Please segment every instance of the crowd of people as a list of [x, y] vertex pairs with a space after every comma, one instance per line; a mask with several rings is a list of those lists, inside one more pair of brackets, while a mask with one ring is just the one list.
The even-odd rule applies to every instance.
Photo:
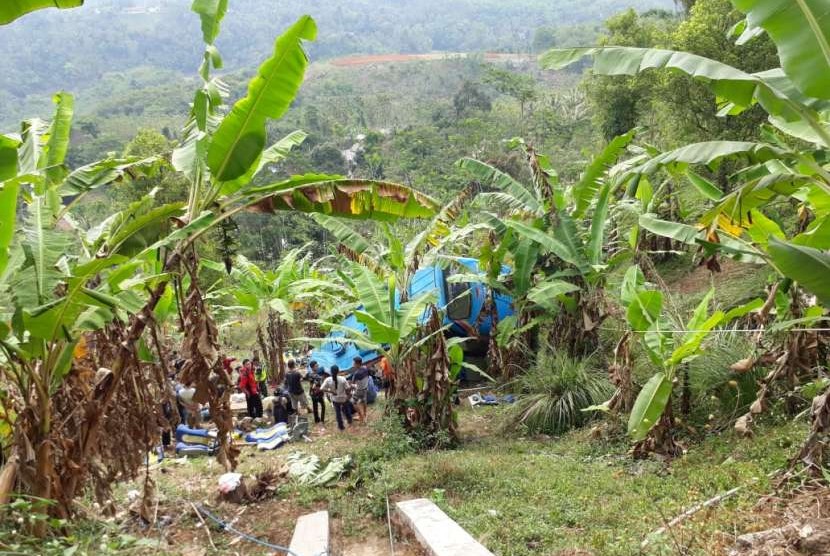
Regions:
[[351, 368], [342, 371], [336, 364], [327, 369], [311, 359], [302, 369], [295, 359], [288, 360], [286, 364], [287, 370], [283, 381], [279, 385], [269, 379], [269, 375], [257, 357], [243, 360], [241, 365], [234, 366], [235, 358], [225, 357], [223, 363], [227, 372], [234, 378], [238, 390], [245, 398], [247, 415], [253, 419], [269, 417], [275, 422], [287, 422], [292, 415], [313, 414], [315, 424], [325, 425], [326, 419], [326, 409], [329, 404], [333, 407], [335, 419], [339, 430], [344, 430], [356, 421], [366, 424], [368, 416], [368, 404], [373, 402], [382, 384], [381, 378], [385, 375], [389, 364], [379, 363], [381, 370], [365, 365], [361, 357], [355, 357]]
[[[237, 364], [236, 358], [222, 356], [222, 364], [235, 385], [235, 394], [241, 403], [244, 396], [245, 413], [253, 420], [265, 417], [275, 423], [288, 422], [295, 416], [313, 416], [315, 425], [325, 426], [327, 407], [331, 404], [338, 429], [344, 431], [355, 423], [366, 424], [368, 419], [368, 405], [374, 401], [382, 388], [390, 393], [391, 367], [384, 358], [371, 365], [366, 365], [361, 357], [354, 357], [351, 368], [342, 370], [336, 365], [325, 368], [313, 360], [289, 359], [286, 364], [287, 370], [282, 381], [278, 384], [256, 355]], [[175, 407], [165, 401], [162, 407], [165, 417], [170, 421], [174, 411], [178, 412], [179, 422], [191, 428], [199, 428], [203, 420], [209, 418], [208, 409], [197, 402], [195, 384], [183, 380], [181, 371], [186, 361], [174, 351], [170, 358], [170, 385], [175, 401]], [[163, 446], [170, 447], [172, 431], [166, 429], [163, 433]]]

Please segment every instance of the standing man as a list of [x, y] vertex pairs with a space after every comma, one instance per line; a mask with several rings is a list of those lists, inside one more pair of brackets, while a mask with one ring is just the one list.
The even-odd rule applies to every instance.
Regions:
[[258, 390], [261, 398], [264, 398], [268, 396], [267, 381], [267, 373], [256, 354], [252, 361], [256, 382], [257, 380]]
[[344, 414], [350, 426], [352, 423], [352, 414], [348, 403], [349, 397], [349, 384], [345, 377], [339, 375], [339, 369], [337, 365], [332, 365], [330, 369], [331, 375], [322, 383], [322, 391], [331, 395], [332, 402], [334, 407], [337, 424], [340, 431], [346, 430], [343, 421]]
[[322, 384], [325, 377], [325, 371], [321, 371], [316, 361], [312, 360], [309, 365], [309, 380], [311, 381], [310, 394], [313, 410], [315, 423], [324, 423], [325, 419], [325, 411], [326, 407], [325, 400], [325, 394], [322, 389]]
[[302, 376], [297, 368], [296, 362], [292, 359], [287, 362], [288, 370], [285, 377], [285, 385], [290, 397], [292, 406], [299, 416], [299, 408], [304, 407], [307, 413], [311, 413], [306, 395], [302, 383]]
[[361, 356], [357, 356], [353, 358], [353, 368], [352, 381], [354, 388], [354, 397], [356, 409], [362, 425], [367, 423], [367, 402], [369, 386], [369, 381], [372, 379], [368, 368], [364, 366]]
[[246, 395], [246, 399], [248, 415], [253, 419], [262, 417], [263, 413], [263, 408], [261, 398], [258, 391], [258, 386], [254, 374], [253, 367], [249, 359], [244, 359], [241, 371], [240, 369], [239, 386], [240, 390]]

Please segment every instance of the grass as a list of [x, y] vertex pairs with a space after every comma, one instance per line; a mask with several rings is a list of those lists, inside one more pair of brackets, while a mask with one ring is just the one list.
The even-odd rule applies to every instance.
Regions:
[[[721, 508], [675, 533], [689, 543], [690, 554], [711, 554], [723, 535], [730, 537], [734, 529], [743, 530], [753, 523], [747, 511], [770, 486], [766, 474], [785, 465], [793, 438], [802, 438], [805, 429], [799, 423], [770, 427], [753, 440], [740, 440], [728, 433], [705, 441], [669, 467], [655, 461], [635, 462], [625, 455], [627, 445], [599, 443], [588, 438], [587, 430], [578, 431], [559, 439], [502, 439], [488, 435], [464, 446], [462, 450], [407, 456], [387, 469], [383, 478], [392, 493], [432, 497], [443, 509], [495, 553], [507, 555], [553, 554], [564, 549], [583, 549], [606, 555], [638, 554], [640, 541], [651, 531], [687, 507], [737, 486], [744, 486], [742, 493]], [[659, 542], [654, 553], [661, 553]]]
[[[207, 553], [263, 554], [253, 544], [235, 543], [232, 535], [213, 529], [214, 552], [188, 502], [206, 501], [219, 516], [237, 520], [240, 529], [276, 543], [288, 543], [297, 515], [327, 507], [332, 515], [335, 549], [384, 538], [386, 495], [393, 501], [415, 497], [429, 497], [496, 555], [513, 556], [582, 554], [577, 549], [608, 556], [638, 554], [642, 538], [685, 509], [739, 485], [741, 493], [713, 510], [703, 511], [649, 548], [646, 554], [675, 554], [674, 541], [688, 548], [686, 554], [701, 555], [719, 553], [734, 540], [734, 533], [764, 527], [752, 510], [759, 497], [772, 489], [767, 474], [784, 466], [807, 431], [805, 423], [762, 423], [754, 439], [740, 439], [728, 432], [689, 446], [688, 454], [667, 466], [655, 460], [634, 461], [627, 454], [629, 446], [625, 440], [594, 436], [589, 429], [580, 429], [559, 437], [504, 437], [493, 432], [503, 408], [463, 408], [459, 414], [464, 442], [455, 450], [414, 453], [393, 430], [365, 428], [349, 434], [328, 433], [312, 442], [268, 453], [245, 451], [239, 470], [246, 475], [281, 465], [292, 450], [301, 449], [324, 458], [352, 453], [358, 466], [334, 488], [310, 488], [290, 482], [280, 487], [272, 499], [247, 506], [215, 502], [216, 483], [223, 470], [211, 459], [194, 459], [180, 464], [168, 459], [154, 475], [161, 498], [159, 515], [171, 515], [174, 524], [164, 533], [170, 545], [149, 549], [141, 545], [111, 552], [184, 554]], [[100, 546], [99, 542], [84, 541], [84, 535], [100, 535], [102, 530], [80, 523], [74, 528], [75, 541], [86, 546]], [[139, 486], [135, 483], [119, 486], [113, 497], [120, 508], [125, 506], [126, 491]], [[130, 534], [157, 540], [159, 531], [128, 530]], [[105, 526], [112, 539], [125, 531], [117, 528], [118, 520]], [[398, 554], [415, 554], [401, 541]]]

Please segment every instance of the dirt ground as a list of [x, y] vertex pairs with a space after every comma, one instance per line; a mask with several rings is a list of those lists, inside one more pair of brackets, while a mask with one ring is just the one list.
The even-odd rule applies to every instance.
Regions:
[[[217, 479], [224, 471], [213, 458], [170, 458], [151, 468], [151, 476], [157, 485], [158, 503], [155, 512], [162, 527], [152, 530], [143, 529], [125, 508], [129, 490], [142, 491], [143, 478], [124, 486], [115, 493], [116, 503], [123, 508], [115, 522], [134, 523], [132, 533], [159, 541], [159, 549], [165, 554], [188, 556], [206, 556], [212, 554], [260, 555], [272, 552], [219, 527], [206, 516], [200, 518], [196, 506], [203, 505], [207, 510], [233, 527], [266, 542], [283, 546], [289, 546], [297, 518], [301, 515], [327, 509], [327, 503], [319, 501], [298, 500], [277, 490], [274, 496], [259, 501], [241, 504], [218, 500]], [[238, 471], [246, 477], [246, 484], [252, 484], [255, 475], [266, 470], [280, 471], [290, 453], [299, 450], [316, 454], [323, 460], [348, 454], [371, 440], [376, 433], [372, 427], [357, 425], [344, 432], [337, 431], [332, 415], [328, 417], [327, 426], [311, 425], [310, 442], [292, 443], [273, 451], [264, 452], [245, 446], [240, 456]], [[391, 553], [388, 529], [380, 520], [369, 519], [359, 527], [360, 533], [345, 534], [343, 518], [335, 513], [330, 518], [331, 556], [385, 556]], [[394, 555], [399, 556], [420, 556], [420, 548], [413, 540], [402, 537], [396, 532], [394, 538]], [[370, 413], [370, 422], [381, 417], [374, 408]], [[282, 484], [290, 480], [282, 478]]]
[[786, 497], [768, 496], [759, 500], [754, 512], [757, 516], [756, 530], [739, 535], [734, 545], [725, 548], [725, 552], [732, 556], [825, 556], [830, 555], [830, 490], [825, 486], [814, 485], [798, 489]]

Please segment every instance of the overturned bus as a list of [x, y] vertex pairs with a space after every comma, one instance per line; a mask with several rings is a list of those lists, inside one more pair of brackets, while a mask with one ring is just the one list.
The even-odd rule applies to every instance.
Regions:
[[[453, 336], [485, 339], [489, 336], [492, 326], [492, 316], [484, 310], [488, 295], [492, 293], [498, 320], [513, 314], [512, 298], [499, 292], [490, 292], [483, 282], [456, 282], [448, 279], [453, 275], [479, 273], [478, 259], [469, 258], [451, 258], [447, 267], [429, 266], [418, 270], [411, 279], [408, 289], [409, 300], [429, 292], [434, 292], [438, 305], [443, 311], [444, 324], [448, 327], [448, 333]], [[368, 364], [377, 359], [382, 355], [374, 350], [362, 349], [349, 340], [345, 331], [339, 330], [326, 335], [326, 342], [313, 350], [311, 358], [326, 369], [336, 364], [343, 371], [352, 367], [354, 357], [359, 356]], [[350, 314], [340, 324], [363, 334], [367, 334], [367, 327], [356, 318], [354, 314]], [[425, 313], [421, 320], [425, 322], [429, 315]], [[505, 274], [510, 269], [504, 267]]]

